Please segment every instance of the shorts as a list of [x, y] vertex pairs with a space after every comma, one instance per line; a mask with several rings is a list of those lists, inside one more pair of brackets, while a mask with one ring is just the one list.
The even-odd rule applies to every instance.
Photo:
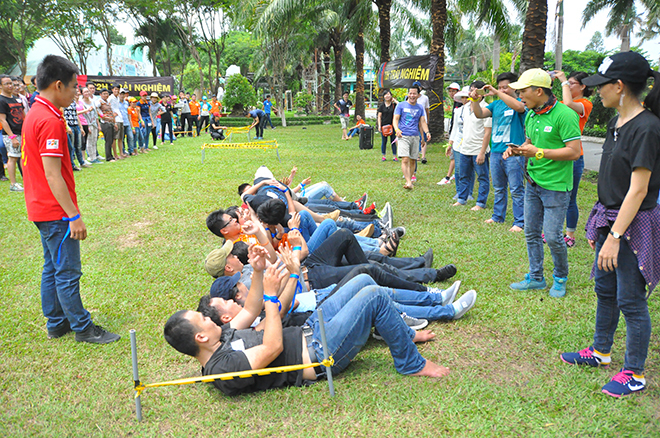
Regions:
[[114, 133], [114, 139], [117, 140], [122, 140], [124, 134], [123, 123], [115, 123], [115, 128], [116, 126]]
[[414, 160], [417, 160], [419, 156], [419, 146], [420, 136], [403, 136], [398, 139], [397, 144], [398, 144], [397, 148], [398, 156], [401, 157], [408, 157]]
[[14, 158], [21, 158], [21, 137], [20, 135], [15, 138], [18, 140], [18, 146], [14, 146], [12, 141], [8, 135], [3, 135], [3, 140], [5, 147], [7, 150], [7, 156]]
[[340, 115], [340, 120], [342, 129], [348, 129], [350, 116], [348, 116]]

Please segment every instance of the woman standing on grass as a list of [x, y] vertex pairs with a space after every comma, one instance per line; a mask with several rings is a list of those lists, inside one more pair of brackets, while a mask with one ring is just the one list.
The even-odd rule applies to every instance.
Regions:
[[[572, 72], [567, 80], [564, 72], [559, 71], [555, 71], [555, 77], [561, 83], [562, 89], [562, 102], [570, 108], [577, 112], [579, 116], [579, 127], [582, 134], [585, 126], [593, 107], [591, 101], [587, 99], [593, 91], [581, 82], [589, 75], [583, 72]], [[581, 154], [578, 160], [574, 161], [573, 166], [573, 188], [567, 211], [566, 220], [566, 232], [565, 241], [568, 247], [573, 247], [575, 244], [575, 232], [579, 217], [579, 210], [577, 206], [577, 194], [584, 166], [583, 150], [581, 146]]]
[[379, 107], [377, 113], [378, 130], [381, 134], [382, 140], [381, 148], [382, 156], [382, 161], [386, 161], [387, 138], [390, 138], [393, 157], [393, 161], [398, 161], [397, 158], [396, 136], [393, 129], [393, 121], [394, 111], [397, 104], [393, 98], [390, 90], [386, 89], [383, 96], [384, 100]]
[[[596, 74], [581, 81], [588, 86], [597, 86], [604, 106], [617, 109], [618, 113], [609, 123], [600, 166], [598, 186], [598, 199], [587, 221], [587, 239], [596, 252], [594, 269], [597, 304], [594, 340], [592, 346], [575, 353], [563, 353], [560, 359], [569, 364], [606, 367], [611, 363], [611, 347], [621, 311], [625, 318], [627, 330], [626, 352], [623, 367], [602, 389], [603, 393], [616, 397], [626, 396], [644, 389], [646, 382], [643, 375], [650, 340], [651, 324], [647, 301], [648, 295], [660, 281], [660, 207], [656, 203], [660, 188], [660, 73], [651, 70], [646, 59], [634, 52], [623, 52], [605, 58]], [[654, 86], [642, 105], [640, 97], [647, 87], [647, 79], [654, 76]]]

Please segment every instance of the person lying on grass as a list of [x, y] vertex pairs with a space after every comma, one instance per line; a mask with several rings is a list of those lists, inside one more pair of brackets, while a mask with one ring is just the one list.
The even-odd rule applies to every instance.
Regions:
[[[287, 310], [275, 295], [282, 282], [286, 280], [285, 297], [293, 295], [298, 280], [287, 269], [270, 266], [264, 275], [266, 264], [266, 250], [254, 244], [250, 249], [250, 261], [254, 269], [251, 289], [245, 305], [231, 321], [219, 326], [199, 312], [181, 310], [173, 314], [164, 325], [164, 336], [167, 342], [178, 351], [196, 358], [202, 366], [202, 375], [209, 375], [291, 365], [316, 363], [323, 355], [317, 310], [307, 321], [306, 326], [282, 328], [282, 316]], [[353, 297], [346, 299], [345, 294], [336, 293], [319, 307], [323, 309], [327, 338], [327, 353], [334, 358], [333, 375], [342, 372], [366, 343], [372, 327], [376, 327], [390, 349], [396, 370], [401, 374], [439, 378], [449, 374], [449, 370], [422, 357], [414, 343], [431, 341], [436, 336], [430, 329], [417, 332], [407, 327], [389, 296], [377, 287], [363, 289]], [[214, 380], [213, 385], [227, 395], [232, 395], [289, 386], [302, 386], [305, 382], [313, 382], [325, 376], [325, 370], [319, 366], [295, 371], [227, 380]], [[265, 306], [264, 331], [256, 331], [249, 328], [261, 310]]]

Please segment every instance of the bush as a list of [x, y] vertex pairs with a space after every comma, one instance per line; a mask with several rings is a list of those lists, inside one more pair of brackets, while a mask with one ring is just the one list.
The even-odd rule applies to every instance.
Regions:
[[223, 100], [223, 106], [228, 109], [231, 109], [231, 116], [242, 116], [245, 106], [250, 106], [255, 105], [257, 101], [255, 91], [245, 77], [239, 74], [235, 74], [227, 78]]
[[[332, 124], [340, 124], [339, 116], [313, 116], [291, 117], [287, 114], [287, 126], [314, 125], [324, 124], [329, 121]], [[251, 121], [243, 117], [221, 117], [221, 126], [237, 127], [249, 125]], [[279, 117], [271, 116], [272, 123], [276, 126], [281, 126], [281, 118]]]
[[583, 133], [584, 136], [588, 136], [605, 138], [607, 133], [607, 129], [606, 126], [595, 125], [590, 127], [589, 126], [585, 126]]
[[312, 104], [314, 100], [314, 95], [301, 91], [295, 94], [294, 103], [295, 107], [307, 114], [312, 112]]

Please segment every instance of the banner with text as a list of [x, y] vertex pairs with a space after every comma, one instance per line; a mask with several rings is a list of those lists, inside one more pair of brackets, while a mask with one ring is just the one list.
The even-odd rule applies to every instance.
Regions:
[[437, 55], [424, 55], [422, 56], [415, 56], [398, 59], [383, 63], [380, 67], [377, 78], [379, 88], [408, 88], [416, 81], [420, 83], [422, 89], [430, 89], [432, 83], [435, 78], [435, 73], [439, 58]]
[[78, 83], [81, 87], [85, 87], [88, 82], [95, 83], [97, 90], [97, 94], [101, 89], [106, 88], [110, 91], [112, 86], [116, 84], [129, 91], [129, 95], [138, 97], [141, 91], [145, 91], [149, 94], [156, 92], [161, 96], [165, 94], [176, 94], [174, 77], [170, 76], [160, 77], [136, 76], [102, 76], [78, 75]]

